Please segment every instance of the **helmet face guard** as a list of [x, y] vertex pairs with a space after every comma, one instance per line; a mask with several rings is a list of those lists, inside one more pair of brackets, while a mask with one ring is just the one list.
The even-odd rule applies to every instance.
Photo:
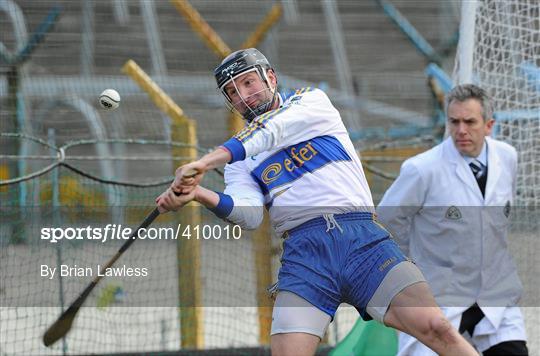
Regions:
[[265, 56], [256, 49], [251, 48], [234, 52], [224, 59], [222, 63], [214, 70], [214, 75], [219, 89], [226, 99], [227, 105], [231, 110], [237, 110], [231, 99], [225, 90], [225, 86], [231, 82], [236, 87], [234, 79], [240, 75], [250, 72], [257, 72], [260, 78], [266, 85], [268, 90], [272, 93], [272, 97], [267, 101], [254, 108], [249, 107], [245, 102], [244, 98], [240, 98], [247, 110], [242, 113], [238, 112], [249, 122], [270, 109], [275, 101], [277, 91], [272, 89], [267, 75], [267, 71], [272, 68]]

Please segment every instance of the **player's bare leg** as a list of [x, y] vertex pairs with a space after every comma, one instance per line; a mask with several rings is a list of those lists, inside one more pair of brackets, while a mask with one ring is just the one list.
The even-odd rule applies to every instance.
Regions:
[[458, 332], [449, 322], [437, 305], [426, 282], [419, 282], [406, 288], [394, 297], [384, 318], [384, 323], [388, 326], [392, 327], [407, 333], [413, 336], [436, 352], [441, 355], [479, 355], [474, 349]]
[[271, 336], [271, 352], [272, 356], [310, 356], [314, 355], [320, 341], [319, 337], [311, 334], [303, 333], [290, 333], [276, 334]]

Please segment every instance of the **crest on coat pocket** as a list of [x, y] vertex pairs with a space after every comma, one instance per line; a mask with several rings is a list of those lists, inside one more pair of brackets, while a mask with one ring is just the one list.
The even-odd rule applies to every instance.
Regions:
[[511, 206], [510, 201], [507, 201], [506, 205], [504, 207], [503, 212], [507, 219], [509, 217], [511, 210]]
[[455, 206], [450, 206], [447, 211], [446, 214], [446, 218], [452, 220], [458, 220], [462, 218], [462, 215], [459, 209]]

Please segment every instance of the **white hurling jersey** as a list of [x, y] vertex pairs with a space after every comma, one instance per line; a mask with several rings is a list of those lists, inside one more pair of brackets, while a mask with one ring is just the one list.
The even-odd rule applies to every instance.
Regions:
[[255, 228], [261, 223], [264, 206], [268, 209], [272, 226], [280, 234], [309, 220], [325, 214], [336, 214], [357, 211], [374, 212], [372, 197], [360, 162], [339, 113], [324, 92], [318, 89], [304, 88], [281, 95], [279, 108], [258, 116], [246, 127], [223, 145], [231, 152], [233, 159], [225, 168], [226, 190], [220, 196], [220, 203], [214, 211], [217, 215], [245, 228]]

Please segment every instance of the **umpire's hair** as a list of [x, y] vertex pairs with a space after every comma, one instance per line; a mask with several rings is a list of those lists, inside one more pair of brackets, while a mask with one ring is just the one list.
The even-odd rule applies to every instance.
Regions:
[[447, 94], [446, 99], [446, 112], [448, 112], [449, 104], [455, 101], [463, 102], [469, 99], [474, 99], [478, 100], [482, 107], [482, 116], [485, 122], [486, 121], [493, 118], [493, 106], [492, 101], [489, 96], [485, 90], [473, 84], [463, 84], [455, 87]]

